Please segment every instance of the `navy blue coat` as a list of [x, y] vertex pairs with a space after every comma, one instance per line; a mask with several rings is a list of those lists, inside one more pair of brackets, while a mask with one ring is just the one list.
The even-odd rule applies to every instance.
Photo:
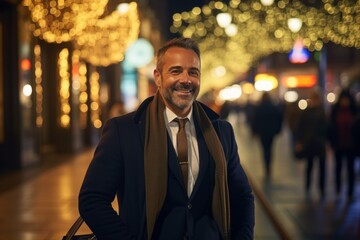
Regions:
[[[79, 211], [86, 223], [100, 240], [113, 239], [134, 239], [143, 240], [147, 239], [146, 222], [144, 171], [144, 153], [145, 119], [147, 107], [153, 97], [151, 97], [144, 101], [136, 112], [114, 118], [108, 121], [104, 128], [103, 133], [85, 177], [79, 196]], [[176, 155], [171, 143], [169, 141], [169, 165], [168, 190], [164, 205], [156, 223], [152, 239], [181, 239], [185, 231], [190, 232], [191, 239], [219, 239], [216, 225], [211, 216], [211, 203], [214, 180], [214, 173], [215, 165], [206, 148], [201, 132], [197, 130], [199, 146], [200, 162], [199, 175], [192, 194], [188, 199], [181, 180], [179, 169], [176, 162]], [[238, 150], [231, 125], [227, 122], [219, 119], [218, 115], [205, 106], [203, 106], [217, 132], [222, 143], [227, 161], [231, 219], [231, 239], [253, 239], [254, 217], [254, 200], [251, 188], [239, 161]], [[117, 195], [119, 207], [119, 215], [113, 208], [111, 204]]]

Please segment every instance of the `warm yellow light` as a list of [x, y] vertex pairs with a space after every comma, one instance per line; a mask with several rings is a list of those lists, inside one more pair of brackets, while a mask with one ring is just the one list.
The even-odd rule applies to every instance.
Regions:
[[278, 81], [275, 76], [268, 74], [257, 74], [255, 77], [255, 89], [259, 91], [270, 91], [278, 86]]
[[[192, 37], [198, 41], [202, 52], [202, 59], [203, 79], [207, 79], [202, 86], [202, 91], [208, 90], [215, 86], [222, 87], [229, 84], [238, 76], [246, 72], [261, 59], [275, 52], [288, 53], [293, 47], [294, 41], [299, 38], [303, 39], [304, 46], [310, 51], [320, 51], [326, 42], [332, 42], [343, 46], [360, 48], [360, 1], [349, 1], [345, 0], [335, 1], [320, 1], [318, 8], [308, 6], [301, 1], [277, 1], [273, 4], [255, 1], [230, 0], [228, 4], [218, 1], [212, 1], [203, 6], [199, 15], [189, 12], [175, 13], [171, 32], [187, 37]], [[234, 38], [227, 34], [225, 29], [219, 26], [217, 19], [217, 12], [231, 15], [224, 26], [229, 23], [236, 25], [238, 31]], [[226, 68], [226, 75], [222, 77], [220, 86], [219, 80], [213, 73], [213, 69], [220, 64]], [[291, 19], [290, 24], [295, 19], [298, 28], [293, 32], [289, 29], [287, 19]], [[203, 28], [199, 29], [199, 22]]]
[[60, 77], [60, 84], [58, 92], [59, 92], [59, 96], [60, 122], [60, 126], [64, 128], [68, 128], [70, 125], [70, 119], [71, 121], [70, 114], [71, 109], [70, 100], [70, 81], [69, 76], [70, 78], [69, 65], [69, 51], [66, 47], [60, 51], [58, 61], [58, 73]]
[[220, 91], [219, 95], [222, 100], [228, 100], [232, 101], [239, 98], [242, 94], [242, 90], [240, 85], [236, 84], [225, 88]]
[[235, 36], [238, 32], [238, 29], [236, 25], [234, 24], [228, 24], [230, 25], [226, 26], [225, 31], [228, 36], [231, 37]]
[[121, 13], [117, 11], [112, 12], [110, 15], [100, 19], [95, 18], [88, 21], [81, 35], [77, 36], [75, 43], [77, 49], [81, 50], [81, 58], [90, 63], [96, 66], [106, 66], [123, 61], [125, 51], [138, 37], [140, 29], [140, 24], [139, 15], [137, 9], [137, 3], [132, 2], [128, 4], [128, 10]]
[[285, 92], [284, 96], [284, 100], [287, 102], [296, 102], [298, 98], [299, 97], [297, 92], [295, 91], [289, 91]]
[[334, 103], [336, 100], [336, 96], [333, 92], [329, 92], [326, 97], [327, 101], [330, 103]]
[[274, 0], [260, 0], [263, 5], [266, 6], [271, 6], [274, 2]]
[[77, 35], [81, 34], [82, 30], [86, 27], [86, 22], [92, 19], [100, 17], [103, 13], [108, 2], [108, 0], [100, 0], [96, 1], [92, 0], [74, 0], [62, 1], [34, 0], [24, 0], [22, 4], [30, 9], [31, 17], [33, 23], [31, 27], [35, 36], [40, 37], [46, 41], [59, 43], [74, 40]]
[[299, 31], [300, 31], [300, 30], [302, 26], [302, 20], [298, 18], [289, 18], [287, 21], [288, 26], [291, 31], [295, 33]]
[[32, 92], [32, 88], [30, 84], [26, 84], [25, 86], [24, 84], [23, 91], [24, 96], [28, 97], [31, 96]]
[[315, 86], [317, 82], [317, 77], [318, 76], [309, 74], [307, 75], [300, 75], [284, 76], [282, 79], [282, 83], [285, 87], [290, 88], [309, 88]]
[[35, 81], [36, 87], [35, 85], [36, 99], [36, 125], [38, 128], [42, 127], [43, 123], [43, 115], [42, 117], [43, 111], [43, 96], [42, 75], [41, 54], [41, 49], [40, 45], [35, 45], [33, 50], [34, 54], [35, 77]]
[[75, 49], [81, 50], [81, 58], [90, 63], [97, 66], [107, 66], [111, 64], [121, 62], [124, 58], [124, 53], [127, 47], [138, 38], [140, 27], [140, 21], [136, 2], [125, 3], [121, 3], [117, 10], [103, 17], [103, 15], [109, 0], [71, 0], [67, 1], [29, 0], [24, 0], [22, 4], [30, 9], [32, 23], [30, 29], [33, 33], [33, 35], [51, 43], [59, 43], [72, 41], [75, 45]]
[[128, 12], [129, 10], [129, 4], [127, 3], [121, 3], [117, 6], [117, 10], [120, 14], [124, 14]]
[[244, 83], [242, 86], [242, 89], [245, 94], [249, 95], [253, 93], [254, 92], [254, 88], [253, 84], [246, 82], [248, 83]]
[[302, 110], [304, 110], [308, 107], [308, 103], [305, 99], [301, 99], [298, 103], [298, 107]]
[[101, 120], [97, 119], [96, 119], [93, 124], [94, 124], [94, 127], [97, 128], [101, 128], [102, 124]]
[[230, 25], [232, 18], [232, 17], [230, 13], [219, 13], [219, 15], [218, 13], [216, 17], [217, 23], [218, 23], [220, 27], [225, 28]]

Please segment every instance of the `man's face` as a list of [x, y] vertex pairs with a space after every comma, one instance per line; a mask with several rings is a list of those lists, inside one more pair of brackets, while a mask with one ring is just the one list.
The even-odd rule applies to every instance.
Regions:
[[163, 56], [163, 65], [160, 73], [158, 69], [154, 70], [154, 74], [155, 82], [164, 101], [167, 107], [179, 116], [186, 116], [189, 112], [192, 104], [198, 95], [200, 87], [200, 70], [201, 66], [199, 58], [194, 51], [177, 47], [170, 47]]

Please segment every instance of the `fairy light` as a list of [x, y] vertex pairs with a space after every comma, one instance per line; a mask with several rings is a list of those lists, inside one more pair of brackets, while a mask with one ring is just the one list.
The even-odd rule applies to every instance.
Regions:
[[[203, 78], [207, 80], [202, 86], [201, 92], [205, 92], [215, 86], [222, 86], [230, 84], [236, 76], [247, 71], [258, 60], [275, 52], [287, 53], [291, 50], [296, 39], [302, 38], [304, 47], [311, 51], [320, 51], [326, 42], [332, 42], [347, 47], [360, 48], [360, 1], [351, 1], [343, 0], [337, 1], [323, 0], [319, 8], [310, 7], [298, 0], [288, 1], [282, 0], [270, 5], [265, 5], [257, 1], [248, 1], [230, 0], [228, 4], [217, 1], [212, 1], [205, 5], [195, 14], [194, 9], [188, 12], [177, 13], [173, 15], [173, 23], [170, 29], [173, 33], [178, 33], [186, 37], [191, 37], [197, 40], [203, 53], [202, 58]], [[237, 26], [237, 34], [229, 35], [217, 24], [216, 17], [219, 12], [231, 14], [232, 24]], [[221, 65], [226, 68], [226, 74], [220, 78], [215, 78], [209, 74], [211, 70]], [[288, 26], [288, 20], [296, 18], [302, 23], [301, 28], [296, 32], [292, 32]]]
[[35, 73], [35, 86], [36, 106], [36, 110], [35, 108], [36, 114], [36, 127], [41, 128], [43, 124], [43, 96], [42, 75], [41, 54], [41, 49], [40, 45], [35, 45], [34, 48], [34, 53]]
[[120, 62], [124, 59], [124, 53], [128, 46], [137, 39], [140, 31], [140, 22], [136, 2], [128, 3], [125, 8], [125, 3], [121, 4], [121, 11], [116, 10], [104, 17], [103, 15], [109, 0], [68, 0], [64, 1], [48, 0], [23, 0], [23, 5], [29, 9], [32, 22], [29, 27], [34, 36], [51, 43], [73, 42], [75, 49], [80, 50], [81, 59], [96, 66], [106, 66]]
[[82, 34], [77, 37], [75, 41], [76, 48], [81, 49], [81, 57], [86, 61], [96, 66], [107, 66], [114, 63], [121, 62], [124, 58], [125, 51], [130, 45], [133, 42], [137, 39], [139, 34], [140, 24], [137, 8], [137, 4], [135, 2], [131, 2], [126, 12], [115, 11], [107, 17], [100, 19], [93, 19], [88, 21], [87, 25]]
[[68, 0], [64, 1], [50, 0], [24, 0], [23, 5], [28, 7], [31, 13], [31, 18], [32, 22], [31, 27], [34, 36], [45, 40], [45, 41], [58, 43], [71, 41], [78, 35], [79, 35], [86, 26], [86, 22], [92, 19], [100, 17], [103, 13], [108, 2], [108, 0]]
[[87, 101], [88, 103], [87, 84], [87, 79], [86, 75], [87, 71], [87, 68], [85, 63], [81, 62], [79, 66], [79, 84], [80, 82], [79, 91], [79, 99], [80, 119], [80, 126], [83, 130], [84, 129], [87, 127], [87, 116], [88, 108]]
[[90, 101], [91, 115], [91, 119], [92, 123], [95, 128], [101, 128], [102, 124], [102, 122], [100, 119], [100, 88], [99, 79], [100, 77], [98, 72], [95, 71], [91, 73], [90, 80], [90, 86], [91, 84], [90, 93], [90, 97], [91, 103]]
[[70, 114], [71, 109], [70, 100], [70, 81], [69, 62], [68, 57], [69, 59], [69, 52], [67, 48], [65, 48], [60, 51], [58, 61], [58, 71], [60, 79], [59, 86], [59, 94], [60, 98], [59, 105], [60, 103], [59, 110], [59, 123], [61, 127], [65, 128], [69, 128], [70, 126], [71, 119]]

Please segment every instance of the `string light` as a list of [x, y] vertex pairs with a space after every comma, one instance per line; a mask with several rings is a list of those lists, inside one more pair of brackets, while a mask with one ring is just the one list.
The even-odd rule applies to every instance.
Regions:
[[109, 0], [23, 0], [23, 6], [27, 6], [30, 12], [32, 22], [30, 29], [34, 36], [42, 39], [50, 43], [74, 42], [75, 49], [81, 50], [80, 55], [82, 59], [96, 66], [105, 66], [122, 61], [124, 57], [124, 53], [127, 47], [138, 38], [140, 28], [140, 24], [136, 2], [130, 2], [126, 8], [122, 3], [121, 11], [115, 10], [107, 16], [102, 17]]
[[60, 103], [59, 112], [60, 110], [59, 118], [59, 122], [60, 126], [64, 128], [68, 128], [70, 127], [71, 119], [70, 114], [71, 110], [70, 99], [70, 83], [69, 60], [69, 49], [65, 48], [60, 51], [58, 61], [58, 72], [60, 77], [59, 92], [60, 100], [59, 105]]
[[80, 126], [83, 130], [84, 129], [87, 127], [87, 121], [88, 123], [87, 116], [88, 108], [87, 101], [88, 103], [87, 84], [87, 79], [86, 75], [87, 71], [87, 68], [85, 63], [81, 62], [79, 66], [79, 80], [80, 84], [79, 93], [79, 100], [80, 120]]
[[76, 48], [80, 49], [82, 58], [86, 61], [96, 66], [107, 66], [117, 62], [121, 62], [124, 58], [124, 54], [126, 50], [130, 45], [133, 42], [138, 38], [140, 23], [137, 9], [137, 5], [135, 2], [131, 2], [126, 12], [115, 11], [110, 15], [101, 19], [93, 19], [87, 22], [87, 25], [82, 34], [76, 38], [75, 43]]
[[91, 104], [90, 102], [91, 114], [91, 119], [92, 123], [95, 128], [101, 128], [102, 124], [102, 122], [100, 119], [101, 110], [100, 107], [100, 85], [99, 81], [100, 77], [99, 72], [95, 71], [91, 73], [90, 80], [91, 89], [90, 90], [90, 96]]
[[40, 45], [35, 45], [34, 48], [34, 55], [35, 61], [34, 59], [35, 65], [35, 83], [36, 103], [36, 127], [41, 128], [43, 124], [43, 96], [42, 75], [41, 54], [41, 49]]
[[31, 29], [35, 37], [39, 37], [50, 43], [54, 42], [58, 43], [71, 41], [78, 35], [82, 33], [82, 31], [86, 26], [86, 22], [92, 19], [100, 17], [103, 13], [108, 2], [108, 0], [63, 0], [24, 0], [23, 5], [28, 7], [31, 13], [31, 21], [32, 19]]
[[[228, 4], [214, 0], [201, 8], [196, 7], [192, 11], [173, 14], [173, 23], [170, 29], [173, 33], [179, 33], [186, 37], [191, 37], [197, 40], [203, 53], [202, 57], [203, 79], [207, 79], [203, 83], [201, 92], [205, 92], [213, 87], [228, 85], [239, 75], [246, 72], [256, 61], [275, 52], [288, 53], [292, 48], [295, 40], [301, 38], [305, 47], [311, 51], [320, 51], [326, 42], [332, 42], [347, 47], [360, 48], [360, 1], [351, 1], [343, 0], [337, 1], [323, 0], [318, 8], [308, 6], [297, 0], [290, 1], [280, 0], [273, 4], [264, 6], [260, 1], [248, 1], [230, 0]], [[216, 17], [219, 13], [229, 13], [232, 17], [232, 23], [237, 26], [237, 33], [233, 35], [228, 34], [217, 24]], [[288, 19], [296, 18], [303, 23], [298, 32], [292, 32], [288, 26]], [[226, 76], [215, 78], [209, 74], [219, 65], [226, 66]]]

